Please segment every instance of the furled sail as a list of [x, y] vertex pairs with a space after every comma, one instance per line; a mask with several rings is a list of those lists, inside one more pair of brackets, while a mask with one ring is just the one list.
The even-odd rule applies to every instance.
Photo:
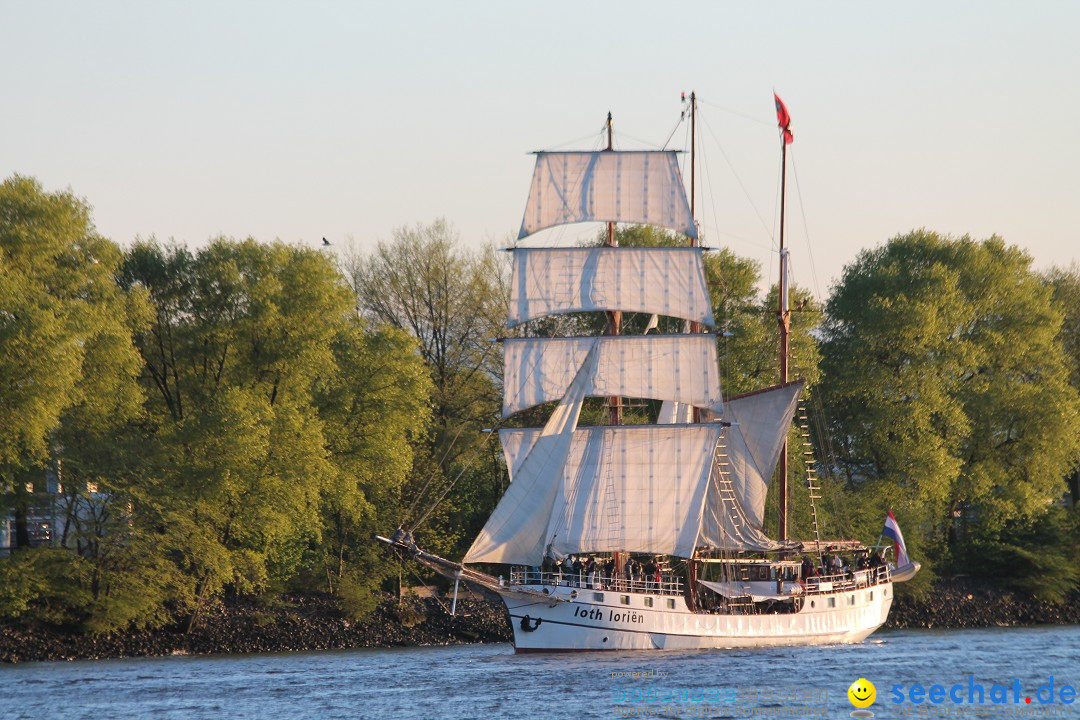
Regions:
[[712, 326], [714, 321], [704, 274], [703, 249], [690, 247], [629, 248], [593, 247], [589, 248], [518, 248], [514, 250], [511, 298], [507, 326], [511, 327], [529, 320], [555, 314], [585, 311], [621, 310], [684, 318]]
[[504, 417], [533, 406], [562, 398], [593, 345], [598, 348], [595, 371], [587, 384], [586, 394], [592, 396], [616, 396], [674, 401], [698, 407], [720, 410], [722, 404], [715, 337], [710, 334], [687, 334], [683, 335], [663, 335], [563, 338], [512, 338], [504, 340]]
[[546, 228], [580, 222], [620, 222], [646, 224], [669, 228], [691, 237], [697, 237], [697, 230], [689, 208], [675, 151], [568, 151], [564, 152], [538, 152], [533, 178], [519, 235], [519, 239]]
[[537, 431], [534, 442], [515, 465], [517, 481], [512, 483], [466, 554], [462, 562], [478, 562], [536, 564], [542, 559], [545, 548], [545, 531], [560, 488], [560, 472], [571, 446], [584, 398], [587, 380], [594, 370], [597, 353], [595, 347], [586, 354], [575, 378], [570, 384], [563, 399], [542, 430]]
[[[627, 551], [689, 557], [698, 543], [703, 507], [713, 465], [714, 450], [722, 428], [719, 424], [693, 425], [597, 427], [579, 428], [574, 435], [564, 466], [555, 469], [560, 478], [559, 491], [547, 514], [543, 544], [553, 558], [585, 552]], [[540, 429], [505, 429], [499, 431], [512, 477], [511, 489], [520, 481], [542, 435]], [[541, 557], [533, 556], [527, 563], [535, 564]], [[545, 510], [537, 507], [537, 516]]]
[[703, 537], [709, 545], [720, 548], [750, 550], [773, 550], [780, 545], [763, 534], [764, 508], [769, 484], [795, 411], [803, 382], [791, 383], [729, 399], [725, 403], [723, 418], [732, 425], [725, 430], [722, 446], [726, 464], [724, 473], [718, 473], [710, 489], [703, 527]]

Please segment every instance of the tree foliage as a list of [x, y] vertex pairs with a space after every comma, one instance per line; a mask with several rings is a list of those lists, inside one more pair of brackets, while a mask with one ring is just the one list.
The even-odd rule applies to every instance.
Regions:
[[390, 242], [380, 242], [372, 254], [347, 257], [345, 267], [355, 291], [357, 308], [372, 323], [381, 323], [406, 332], [415, 338], [430, 374], [433, 432], [428, 441], [417, 448], [417, 459], [406, 493], [410, 501], [394, 521], [424, 522], [424, 544], [438, 551], [453, 553], [455, 544], [471, 540], [492, 507], [487, 502], [494, 488], [503, 488], [503, 473], [474, 472], [474, 462], [488, 451], [489, 437], [479, 432], [496, 424], [500, 405], [501, 349], [493, 340], [503, 334], [508, 300], [505, 265], [490, 247], [474, 253], [461, 247], [456, 231], [442, 219], [429, 224], [397, 229]]
[[[1068, 371], [1058, 337], [1063, 316], [1052, 302], [1050, 290], [1031, 269], [1030, 257], [996, 237], [979, 242], [967, 237], [953, 239], [918, 230], [865, 253], [848, 267], [828, 303], [823, 348], [826, 397], [849, 483], [882, 507], [894, 505], [903, 521], [940, 547], [952, 532], [970, 532], [994, 538], [1009, 521], [1038, 519], [1062, 494], [1064, 477], [1080, 455], [1076, 390], [1068, 384]], [[952, 512], [968, 526], [953, 527]]]
[[[327, 255], [293, 246], [217, 239], [198, 252], [153, 241], [138, 241], [126, 252], [94, 233], [88, 206], [68, 193], [45, 193], [35, 181], [17, 177], [0, 186], [0, 377], [14, 391], [0, 396], [0, 474], [9, 504], [49, 502], [63, 520], [56, 529], [59, 548], [23, 550], [0, 562], [0, 614], [34, 613], [50, 621], [79, 623], [92, 632], [162, 624], [186, 609], [194, 620], [205, 605], [226, 590], [243, 594], [298, 583], [336, 589], [344, 575], [365, 578], [362, 595], [392, 570], [384, 556], [373, 553], [371, 535], [383, 518], [399, 512], [416, 442], [427, 435], [432, 387], [427, 368], [408, 333], [388, 327], [370, 329], [356, 313], [349, 283]], [[61, 495], [29, 494], [25, 482], [40, 480], [47, 465], [64, 477]]]

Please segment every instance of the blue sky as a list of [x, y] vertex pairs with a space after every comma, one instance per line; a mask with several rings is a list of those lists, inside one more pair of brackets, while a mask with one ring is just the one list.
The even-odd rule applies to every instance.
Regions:
[[[916, 227], [981, 237], [996, 233], [1029, 250], [1040, 268], [1077, 258], [1076, 172], [1080, 151], [1073, 127], [1080, 110], [1080, 54], [1074, 49], [1080, 2], [671, 2], [74, 2], [5, 3], [0, 9], [0, 63], [5, 108], [0, 117], [0, 175], [34, 175], [50, 189], [69, 187], [92, 203], [99, 231], [122, 243], [151, 235], [197, 245], [218, 234], [316, 244], [322, 236], [362, 249], [389, 238], [396, 227], [446, 217], [469, 243], [504, 242], [519, 226], [533, 162], [527, 151], [565, 145], [592, 146], [608, 109], [615, 115], [616, 143], [623, 148], [660, 146], [678, 124], [680, 91], [696, 90], [702, 101], [703, 227], [708, 242], [754, 258], [774, 277], [779, 154], [771, 95], [775, 87], [793, 115], [796, 184], [789, 173], [789, 231], [797, 281], [822, 295], [859, 251]], [[535, 242], [572, 243], [581, 235], [575, 228]], [[671, 147], [685, 146], [685, 127], [677, 128]]]

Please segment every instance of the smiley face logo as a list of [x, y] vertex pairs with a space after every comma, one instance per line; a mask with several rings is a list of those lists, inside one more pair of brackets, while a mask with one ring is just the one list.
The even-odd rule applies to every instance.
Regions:
[[874, 685], [864, 678], [860, 678], [853, 683], [849, 688], [847, 693], [849, 700], [854, 707], [862, 709], [866, 708], [873, 704], [876, 698], [876, 689]]

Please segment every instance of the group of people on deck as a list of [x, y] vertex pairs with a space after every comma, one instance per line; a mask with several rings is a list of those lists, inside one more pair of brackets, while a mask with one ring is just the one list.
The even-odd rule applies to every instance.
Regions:
[[659, 591], [666, 583], [670, 582], [670, 571], [659, 558], [647, 557], [644, 562], [629, 556], [619, 568], [614, 557], [598, 558], [593, 555], [584, 558], [569, 555], [560, 562], [549, 558], [544, 561], [543, 571], [551, 575], [553, 582], [569, 586], [600, 590]]
[[801, 576], [804, 580], [826, 577], [852, 579], [855, 571], [868, 569], [874, 571], [885, 564], [880, 554], [876, 549], [872, 552], [868, 549], [856, 554], [851, 562], [846, 558], [834, 552], [830, 545], [821, 556], [822, 562], [821, 566], [816, 565], [810, 557], [804, 556], [802, 560], [801, 571]]

